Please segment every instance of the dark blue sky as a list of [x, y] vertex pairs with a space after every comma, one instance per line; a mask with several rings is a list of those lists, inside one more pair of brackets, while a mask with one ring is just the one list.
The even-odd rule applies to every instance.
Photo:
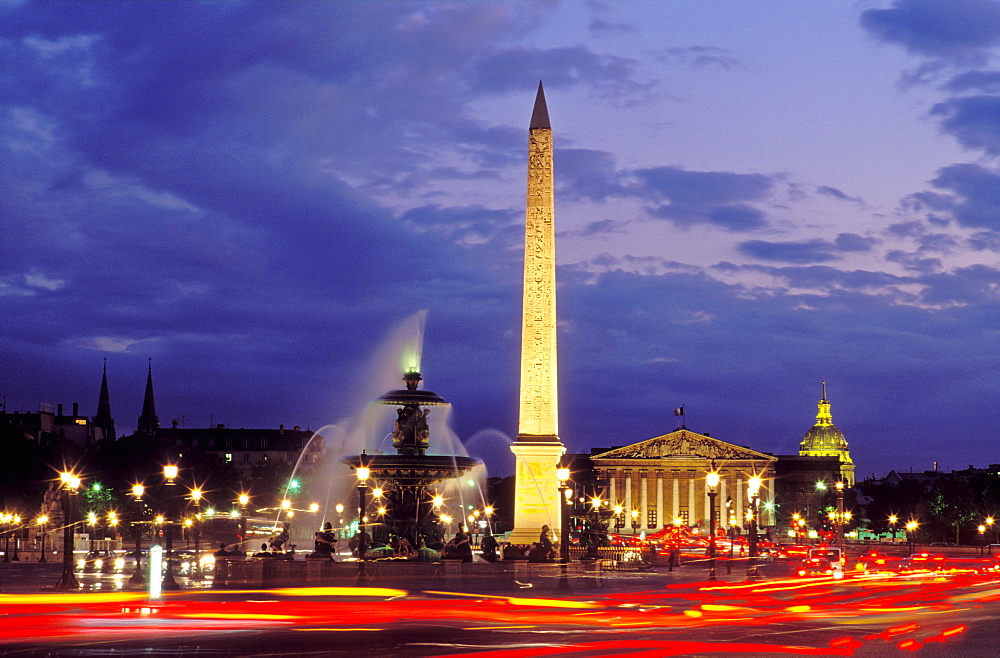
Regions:
[[0, 4], [0, 328], [0, 387], [9, 411], [78, 400], [84, 414], [95, 414], [102, 361], [107, 356], [112, 408], [120, 431], [132, 431], [140, 410], [147, 357], [153, 358], [159, 418], [193, 427], [222, 423], [236, 427], [322, 426], [350, 415], [367, 392], [393, 384], [369, 365], [384, 338], [416, 311], [428, 309], [422, 369], [427, 386], [454, 402], [453, 427], [499, 473], [513, 466], [497, 436], [516, 433], [521, 257], [528, 120], [538, 79], [544, 80], [556, 147], [562, 436], [571, 451], [642, 441], [675, 428], [672, 409], [685, 404], [689, 428], [762, 451], [790, 455], [813, 422], [822, 379], [827, 380], [835, 423], [846, 433], [861, 477], [896, 469], [955, 468], [1000, 462], [996, 447], [1000, 340], [1000, 3], [984, 0], [802, 3], [747, 1], [718, 3], [128, 2], [11, 2]]

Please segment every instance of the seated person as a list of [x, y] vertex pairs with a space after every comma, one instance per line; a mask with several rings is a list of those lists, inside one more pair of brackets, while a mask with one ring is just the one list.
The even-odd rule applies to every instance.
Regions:
[[279, 534], [269, 540], [270, 547], [276, 551], [282, 550], [282, 546], [289, 540], [290, 523], [285, 522], [282, 529]]
[[214, 554], [215, 557], [229, 557], [233, 555], [227, 549], [225, 542], [220, 543], [219, 549]]
[[499, 556], [498, 552], [499, 548], [499, 544], [494, 536], [488, 531], [488, 530], [481, 541], [482, 557], [483, 559], [489, 562], [495, 562], [499, 560]]
[[270, 558], [274, 555], [268, 551], [267, 543], [262, 543], [260, 552], [254, 553], [251, 557], [258, 558]]

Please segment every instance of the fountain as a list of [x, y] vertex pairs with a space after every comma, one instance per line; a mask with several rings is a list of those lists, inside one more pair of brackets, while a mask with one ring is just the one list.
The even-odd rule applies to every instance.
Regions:
[[355, 468], [364, 467], [382, 490], [387, 502], [382, 520], [392, 542], [405, 538], [413, 547], [440, 542], [442, 529], [433, 513], [433, 501], [428, 490], [438, 483], [460, 477], [471, 469], [481, 464], [480, 459], [454, 455], [426, 455], [430, 432], [427, 419], [431, 407], [450, 404], [432, 391], [417, 389], [422, 378], [419, 372], [412, 371], [404, 374], [403, 378], [406, 388], [390, 391], [377, 399], [377, 403], [398, 407], [392, 441], [396, 454], [363, 454], [345, 458], [342, 462]]

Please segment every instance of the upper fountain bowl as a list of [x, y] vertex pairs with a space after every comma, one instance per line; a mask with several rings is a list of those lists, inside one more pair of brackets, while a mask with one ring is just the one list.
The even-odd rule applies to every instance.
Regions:
[[389, 391], [376, 399], [379, 403], [388, 405], [399, 406], [415, 405], [420, 406], [443, 405], [449, 404], [448, 401], [431, 391], [425, 390], [418, 390], [417, 386], [422, 379], [420, 372], [409, 372], [404, 375], [403, 380], [408, 388]]

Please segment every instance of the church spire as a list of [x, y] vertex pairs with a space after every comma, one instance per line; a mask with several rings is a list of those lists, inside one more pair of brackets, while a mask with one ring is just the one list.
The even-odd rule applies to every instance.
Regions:
[[816, 425], [821, 426], [832, 425], [832, 417], [830, 409], [831, 405], [827, 397], [825, 379], [822, 383], [822, 396], [818, 404], [818, 411], [816, 419]]
[[149, 361], [147, 380], [143, 405], [142, 412], [139, 418], [136, 433], [152, 437], [160, 426], [155, 407], [153, 389], [151, 365], [151, 357]]
[[107, 379], [107, 359], [104, 360], [102, 381], [100, 391], [97, 413], [94, 419], [95, 426], [101, 429], [102, 433], [103, 439], [107, 441], [113, 441], [117, 438], [116, 435], [114, 421], [111, 413], [110, 402]]

